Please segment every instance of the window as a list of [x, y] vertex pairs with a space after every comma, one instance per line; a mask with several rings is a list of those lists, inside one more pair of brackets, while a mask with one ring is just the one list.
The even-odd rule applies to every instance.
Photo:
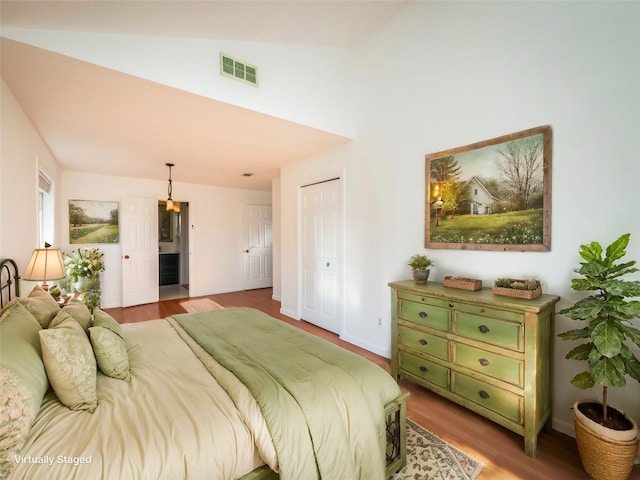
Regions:
[[54, 243], [54, 212], [53, 189], [53, 182], [48, 176], [39, 170], [38, 187], [38, 219], [39, 235], [38, 242], [40, 247], [44, 247], [45, 242], [52, 244]]

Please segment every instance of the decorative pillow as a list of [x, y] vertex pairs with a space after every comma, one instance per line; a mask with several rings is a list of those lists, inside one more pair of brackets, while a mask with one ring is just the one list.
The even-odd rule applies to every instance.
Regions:
[[60, 310], [60, 307], [54, 298], [47, 292], [43, 290], [40, 286], [36, 285], [30, 293], [28, 297], [21, 297], [17, 300], [24, 305], [40, 324], [43, 328], [47, 328], [52, 319], [55, 317]]
[[122, 337], [110, 329], [100, 326], [94, 326], [89, 328], [90, 341], [93, 347], [98, 366], [103, 373], [110, 377], [124, 380], [128, 382], [131, 378], [130, 373], [130, 367], [126, 345]]
[[6, 478], [14, 469], [17, 463], [14, 459], [20, 452], [30, 431], [30, 427], [36, 415], [32, 407], [32, 396], [30, 391], [23, 385], [18, 377], [10, 370], [6, 368], [0, 368], [0, 390], [2, 394], [0, 398], [0, 478]]
[[112, 316], [97, 307], [94, 310], [94, 317], [93, 326], [98, 326], [106, 328], [112, 331], [122, 338], [123, 338], [121, 326]]
[[22, 448], [49, 385], [41, 355], [39, 335], [41, 328], [38, 322], [20, 302], [15, 299], [3, 308], [0, 314], [0, 478], [6, 478], [16, 465], [13, 457]]
[[50, 323], [48, 327], [49, 328], [54, 328], [61, 324], [64, 320], [70, 319], [75, 320], [71, 315], [63, 309], [63, 310], [59, 310], [59, 312], [58, 313]]
[[97, 376], [96, 361], [89, 340], [81, 326], [73, 318], [68, 318], [54, 328], [39, 331], [43, 358], [46, 371], [54, 391], [61, 402], [73, 410], [86, 410], [93, 413], [97, 406], [97, 397], [96, 386]]
[[61, 309], [73, 317], [83, 328], [87, 333], [89, 327], [91, 324], [91, 313], [87, 307], [79, 298], [73, 298]]

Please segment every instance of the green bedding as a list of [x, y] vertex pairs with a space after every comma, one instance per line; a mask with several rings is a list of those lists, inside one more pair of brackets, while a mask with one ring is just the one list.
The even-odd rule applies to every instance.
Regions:
[[253, 309], [244, 308], [228, 309], [179, 315], [173, 317], [188, 334], [220, 364], [235, 374], [249, 389], [260, 406], [277, 451], [281, 480], [345, 479], [382, 480], [385, 474], [385, 443], [384, 406], [400, 394], [398, 386], [384, 370], [366, 359]]

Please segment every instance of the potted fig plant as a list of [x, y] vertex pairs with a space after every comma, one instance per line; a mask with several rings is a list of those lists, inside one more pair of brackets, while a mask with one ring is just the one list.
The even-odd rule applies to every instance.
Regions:
[[597, 385], [602, 387], [602, 402], [583, 400], [575, 403], [573, 409], [577, 444], [583, 466], [591, 478], [606, 480], [627, 479], [631, 473], [638, 447], [637, 426], [632, 418], [608, 404], [607, 396], [608, 388], [625, 387], [627, 375], [640, 383], [640, 362], [629, 347], [634, 344], [640, 347], [640, 329], [633, 327], [633, 320], [640, 318], [640, 300], [628, 300], [640, 296], [640, 281], [622, 280], [623, 276], [638, 271], [634, 261], [619, 261], [626, 253], [630, 234], [624, 234], [605, 249], [597, 242], [581, 245], [579, 253], [583, 260], [580, 268], [575, 270], [582, 278], [573, 279], [571, 285], [573, 290], [595, 292], [558, 313], [575, 320], [587, 322], [585, 326], [559, 334], [563, 340], [578, 340], [583, 342], [568, 353], [565, 358], [587, 361], [587, 370], [576, 375], [570, 382], [578, 388], [587, 389]]
[[430, 272], [429, 266], [430, 267], [434, 265], [433, 260], [429, 258], [425, 255], [417, 254], [412, 256], [408, 264], [412, 268], [414, 281], [417, 283], [426, 283], [428, 279]]

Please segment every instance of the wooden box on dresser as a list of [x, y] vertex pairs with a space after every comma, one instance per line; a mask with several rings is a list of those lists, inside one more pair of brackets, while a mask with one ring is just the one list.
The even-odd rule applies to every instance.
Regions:
[[551, 391], [553, 318], [559, 297], [546, 294], [532, 300], [523, 300], [494, 295], [488, 287], [474, 292], [445, 287], [439, 283], [417, 284], [411, 280], [390, 283], [392, 298], [392, 375], [398, 380], [403, 377], [411, 380], [500, 424], [524, 437], [524, 450], [529, 457], [536, 457], [537, 435], [544, 426], [551, 427]]

